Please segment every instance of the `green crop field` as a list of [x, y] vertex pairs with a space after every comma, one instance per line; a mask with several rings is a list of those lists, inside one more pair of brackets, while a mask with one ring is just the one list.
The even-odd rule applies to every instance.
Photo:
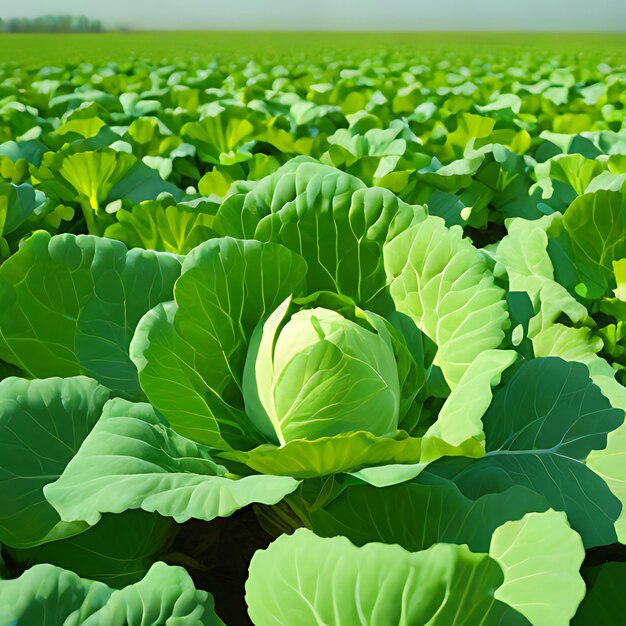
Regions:
[[366, 56], [372, 52], [385, 49], [402, 53], [439, 53], [449, 50], [471, 59], [478, 52], [484, 55], [554, 53], [568, 57], [581, 56], [622, 63], [626, 61], [626, 34], [556, 33], [446, 33], [428, 32], [422, 33], [260, 32], [206, 32], [200, 31], [178, 32], [165, 32], [81, 34], [64, 35], [61, 39], [57, 35], [33, 34], [18, 35], [0, 34], [0, 59], [9, 59], [19, 65], [43, 65], [85, 61], [124, 61], [130, 57], [147, 58], [157, 61], [164, 59], [187, 58], [195, 55], [206, 59], [217, 54], [284, 55], [288, 58], [296, 53], [317, 55], [320, 50], [346, 51]]
[[626, 609], [626, 39], [618, 34], [186, 32], [0, 36], [0, 626], [253, 625], [260, 626], [621, 626]]

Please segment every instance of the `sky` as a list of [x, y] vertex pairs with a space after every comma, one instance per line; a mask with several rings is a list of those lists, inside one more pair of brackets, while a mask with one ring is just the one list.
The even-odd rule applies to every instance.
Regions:
[[626, 31], [626, 0], [23, 0], [19, 2], [0, 0], [0, 18], [31, 17], [48, 14], [83, 14], [90, 18], [102, 20], [106, 26], [124, 25], [137, 29], [282, 30], [456, 30], [479, 31], [485, 30], [526, 31]]

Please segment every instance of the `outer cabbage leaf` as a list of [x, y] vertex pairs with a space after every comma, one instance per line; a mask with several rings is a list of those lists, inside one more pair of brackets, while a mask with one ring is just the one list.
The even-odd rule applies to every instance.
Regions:
[[486, 456], [480, 460], [460, 459], [443, 459], [432, 464], [428, 471], [452, 480], [467, 497], [476, 498], [487, 493], [499, 492], [513, 485], [523, 485], [543, 495], [554, 509], [566, 512], [572, 526], [583, 538], [586, 547], [609, 544], [616, 541], [615, 523], [623, 506], [599, 475], [584, 463], [593, 450], [601, 450], [606, 447], [608, 434], [624, 422], [624, 411], [613, 408], [590, 379], [587, 367], [577, 363], [568, 363], [558, 358], [539, 358], [523, 364], [505, 385], [495, 393], [493, 401], [483, 419], [486, 436]]
[[557, 227], [561, 218], [557, 213], [534, 221], [514, 219], [507, 223], [508, 234], [498, 244], [495, 259], [505, 268], [508, 278], [510, 291], [526, 292], [533, 303], [536, 314], [529, 323], [528, 335], [532, 337], [555, 322], [561, 314], [566, 314], [574, 324], [587, 318], [587, 310], [560, 284], [555, 280], [553, 264], [548, 252], [549, 241], [548, 236], [552, 229]]
[[467, 369], [444, 403], [435, 423], [428, 429], [423, 438], [422, 445], [423, 454], [420, 461], [428, 462], [444, 456], [462, 456], [479, 458], [484, 455], [485, 438], [481, 418], [489, 406], [492, 399], [492, 387], [499, 384], [503, 371], [514, 363], [518, 354], [511, 350], [486, 350], [477, 356]]
[[280, 536], [267, 550], [257, 552], [251, 562], [246, 594], [250, 617], [257, 626], [281, 626], [285, 624], [334, 624], [338, 626], [350, 626], [356, 623], [376, 625], [380, 624], [450, 626], [477, 624], [528, 624], [526, 620], [509, 607], [495, 600], [494, 593], [503, 580], [499, 566], [486, 555], [474, 554], [465, 546], [439, 544], [424, 552], [410, 553], [397, 545], [370, 544], [358, 549], [344, 537], [320, 538], [304, 528], [291, 535]]
[[613, 268], [617, 287], [613, 290], [616, 297], [620, 302], [626, 302], [626, 258], [613, 261]]
[[356, 176], [365, 182], [368, 186], [379, 183], [384, 177], [398, 169], [402, 158], [407, 151], [407, 140], [400, 136], [403, 130], [403, 123], [392, 123], [392, 127], [386, 129], [374, 128], [367, 130], [361, 134], [355, 128], [347, 129], [341, 128], [328, 138], [329, 150], [321, 157], [321, 161], [337, 167]]
[[212, 227], [216, 205], [208, 202], [201, 202], [194, 206], [182, 203], [178, 204], [161, 201], [149, 201], [138, 204], [130, 210], [121, 209], [115, 213], [117, 222], [107, 228], [104, 236], [122, 241], [128, 248], [142, 247], [142, 248], [179, 254], [186, 254], [198, 245], [214, 236]]
[[37, 191], [29, 184], [16, 185], [4, 183], [0, 183], [0, 259], [4, 259], [17, 250], [21, 237], [30, 233], [35, 228], [49, 229], [53, 231], [57, 229], [62, 221], [71, 219], [75, 213], [72, 208], [59, 205], [55, 202], [47, 199], [41, 191]]
[[495, 598], [513, 607], [526, 617], [533, 626], [568, 626], [585, 594], [585, 584], [579, 573], [580, 568], [585, 557], [585, 552], [580, 536], [570, 528], [564, 513], [551, 510], [543, 513], [529, 513], [519, 520], [508, 522], [494, 531], [488, 554], [499, 563], [504, 573], [504, 583], [496, 590]]
[[114, 185], [107, 196], [107, 201], [113, 201], [121, 199], [125, 199], [133, 203], [139, 203], [145, 201], [157, 199], [160, 194], [168, 194], [178, 200], [182, 199], [183, 193], [179, 188], [163, 179], [158, 171], [142, 162], [138, 162], [130, 168], [123, 178]]
[[508, 322], [504, 292], [497, 286], [483, 256], [463, 236], [462, 230], [457, 227], [448, 229], [440, 218], [430, 217], [420, 224], [404, 231], [384, 247], [384, 257], [391, 295], [398, 310], [412, 318], [415, 323], [439, 347], [434, 361], [442, 370], [448, 384], [454, 389], [472, 363], [482, 352], [499, 347], [504, 338], [504, 330]]
[[[70, 154], [67, 150], [46, 153], [42, 166], [34, 171], [41, 187], [52, 197], [64, 202], [80, 202], [89, 235], [102, 235], [106, 227], [115, 220], [105, 210], [105, 202], [125, 198], [134, 203], [156, 199], [160, 193], [166, 192], [180, 199], [181, 191], [175, 186], [163, 180], [158, 172], [125, 151], [106, 147], [97, 151], [102, 145], [88, 145], [94, 139], [86, 139], [84, 148], [74, 145]], [[105, 145], [109, 144], [111, 140], [105, 140]]]
[[539, 494], [525, 487], [515, 486], [500, 492], [487, 494], [474, 498], [464, 495], [452, 481], [427, 473], [423, 473], [417, 479], [391, 486], [381, 488], [363, 484], [347, 486], [329, 504], [311, 511], [312, 530], [320, 536], [344, 535], [357, 545], [375, 542], [400, 545], [411, 553], [423, 550], [436, 543], [467, 544], [473, 552], [488, 552], [493, 532], [505, 522], [518, 519], [530, 511], [545, 511], [548, 507], [547, 501]]
[[306, 265], [303, 259], [282, 246], [276, 244], [223, 238], [209, 241], [197, 247], [185, 259], [181, 276], [175, 287], [175, 302], [155, 308], [143, 318], [137, 328], [130, 348], [131, 358], [137, 366], [142, 387], [152, 404], [165, 416], [176, 431], [196, 441], [224, 449], [249, 447], [264, 440], [243, 412], [242, 381], [244, 366], [251, 335], [258, 322], [276, 308], [286, 297], [302, 290], [306, 276]]
[[223, 453], [221, 457], [244, 463], [258, 472], [301, 478], [308, 478], [344, 472], [362, 467], [380, 464], [399, 463], [416, 463], [420, 460], [421, 442], [419, 438], [408, 437], [405, 432], [393, 437], [378, 437], [364, 430], [311, 440], [293, 440], [280, 447], [269, 444], [261, 445], [247, 452], [235, 452]]
[[601, 190], [594, 193], [580, 196], [569, 206], [563, 217], [564, 236], [567, 240], [567, 252], [571, 257], [571, 262], [580, 282], [573, 287], [585, 298], [596, 299], [608, 294], [615, 284], [612, 262], [626, 256], [626, 212], [623, 208], [623, 195], [619, 192]]
[[197, 122], [190, 122], [184, 125], [181, 130], [181, 137], [187, 142], [197, 147], [199, 158], [206, 162], [216, 164], [231, 164], [251, 159], [252, 155], [249, 150], [254, 142], [255, 134], [258, 130], [258, 123], [253, 112], [246, 107], [240, 105], [234, 106], [229, 103], [224, 106], [215, 102], [210, 104], [204, 109], [202, 119]]
[[[614, 369], [597, 354], [603, 346], [600, 338], [591, 336], [589, 328], [572, 328], [559, 324], [554, 324], [538, 334], [533, 340], [534, 349], [537, 356], [556, 356], [566, 360], [584, 363], [588, 368], [593, 381], [610, 401], [612, 406], [626, 412], [626, 388], [616, 381]], [[592, 451], [586, 461], [587, 465], [603, 478], [611, 490], [619, 499], [622, 504], [622, 511], [616, 523], [616, 530], [620, 541], [626, 541], [626, 480], [624, 476], [624, 470], [626, 458], [626, 423], [622, 423], [619, 427], [608, 434], [606, 448]]]
[[250, 239], [278, 242], [305, 258], [308, 268], [307, 280], [310, 293], [325, 290], [349, 296], [361, 307], [376, 311], [375, 299], [386, 287], [385, 273], [381, 251], [383, 244], [395, 234], [425, 219], [424, 207], [409, 205], [401, 201], [390, 191], [378, 188], [366, 188], [362, 181], [338, 170], [302, 157], [293, 159], [271, 175], [260, 181], [246, 196], [236, 195], [227, 199], [218, 212], [214, 228], [222, 234]]
[[577, 196], [581, 196], [594, 178], [602, 173], [606, 166], [600, 161], [588, 158], [580, 154], [559, 154], [535, 166], [535, 174], [537, 178], [537, 184], [542, 190], [542, 198], [548, 200], [556, 196], [552, 202], [557, 209], [561, 209], [560, 200], [569, 203]]
[[117, 152], [111, 149], [107, 149], [101, 152], [86, 151], [68, 155], [61, 160], [58, 172], [61, 178], [67, 181], [76, 191], [79, 195], [79, 199], [95, 212], [99, 211], [102, 203], [107, 197], [114, 185], [121, 180], [137, 161], [133, 156], [123, 152]]
[[167, 254], [135, 250], [128, 251], [120, 242], [88, 236], [59, 235], [52, 237], [46, 232], [37, 232], [0, 269], [0, 357], [16, 365], [33, 377], [89, 375], [116, 393], [135, 398], [143, 398], [135, 366], [127, 355], [133, 329], [143, 314], [160, 302], [170, 299], [174, 283], [181, 269], [177, 258]]
[[3, 503], [0, 518], [0, 541], [14, 547], [28, 547], [83, 532], [89, 525], [74, 520], [62, 521], [57, 512], [46, 500], [43, 493], [43, 487], [60, 476], [99, 418], [110, 392], [95, 381], [84, 377], [62, 379], [57, 378], [29, 381], [18, 378], [8, 378], [0, 382], [0, 499]]
[[84, 578], [103, 582], [112, 587], [120, 588], [136, 582], [142, 578], [157, 559], [167, 548], [177, 530], [172, 520], [153, 514], [138, 510], [124, 512], [120, 515], [105, 515], [99, 523], [80, 534], [60, 540], [47, 543], [34, 549], [20, 550], [11, 550], [11, 557], [20, 562], [27, 562], [29, 566], [46, 563], [69, 570]]
[[45, 496], [59, 512], [63, 519], [82, 520], [94, 525], [104, 513], [117, 513], [137, 508], [174, 518], [179, 524], [191, 518], [207, 520], [230, 515], [236, 510], [252, 503], [275, 504], [298, 487], [298, 482], [292, 478], [275, 476], [249, 476], [236, 480], [226, 477], [227, 469], [211, 460], [208, 448], [175, 433], [150, 405], [143, 403], [134, 404], [121, 399], [113, 399], [104, 406], [102, 417], [58, 480], [46, 487]]
[[0, 581], [0, 624], [5, 625], [18, 623], [24, 626], [98, 626], [104, 624], [108, 626], [140, 626], [147, 624], [158, 626], [224, 626], [214, 611], [212, 598], [207, 592], [196, 590], [189, 575], [181, 567], [171, 567], [159, 562], [155, 564], [140, 582], [120, 590], [114, 591], [102, 583], [81, 579], [74, 573], [49, 565], [38, 565], [28, 570], [16, 580]]
[[614, 626], [622, 621], [626, 610], [626, 595], [624, 591], [626, 584], [626, 562], [610, 562], [597, 567], [585, 570], [585, 574], [589, 581], [589, 589], [572, 622], [572, 626], [587, 626], [591, 624], [595, 626]]

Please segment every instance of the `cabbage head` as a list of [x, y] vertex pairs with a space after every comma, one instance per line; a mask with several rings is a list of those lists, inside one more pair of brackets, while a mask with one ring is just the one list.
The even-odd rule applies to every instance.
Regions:
[[356, 309], [353, 320], [336, 311], [320, 307], [300, 310], [290, 314], [290, 298], [273, 312], [267, 320], [259, 323], [253, 334], [244, 369], [243, 392], [247, 415], [269, 439], [281, 444], [296, 439], [313, 439], [364, 430], [378, 436], [394, 434], [398, 428], [401, 402], [400, 383], [392, 336], [388, 323], [378, 315]]

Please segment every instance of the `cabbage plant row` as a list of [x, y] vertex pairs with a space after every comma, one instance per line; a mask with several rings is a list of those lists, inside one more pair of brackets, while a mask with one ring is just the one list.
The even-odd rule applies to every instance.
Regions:
[[458, 53], [317, 53], [286, 59], [231, 57], [39, 67], [0, 65], [0, 626], [159, 624], [441, 626], [606, 626], [620, 624], [626, 608], [626, 424], [626, 186], [625, 67], [592, 57], [538, 56], [502, 51], [475, 60]]

